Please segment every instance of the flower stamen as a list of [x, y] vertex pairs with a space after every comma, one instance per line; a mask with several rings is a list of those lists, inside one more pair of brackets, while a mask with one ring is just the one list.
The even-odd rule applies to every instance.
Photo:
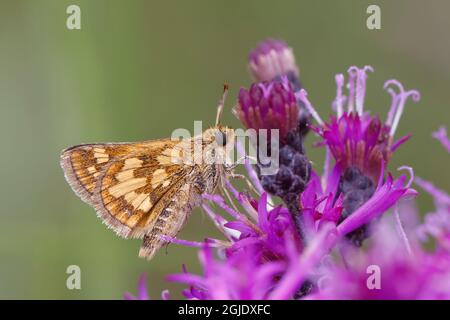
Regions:
[[320, 126], [323, 126], [324, 124], [323, 120], [321, 118], [317, 112], [308, 99], [306, 90], [302, 89], [300, 91], [295, 93], [296, 98], [303, 102], [305, 106]]
[[[398, 80], [392, 79], [385, 82], [384, 87], [392, 97], [392, 101], [387, 120], [386, 124], [390, 126], [389, 136], [392, 137], [394, 136], [396, 131], [404, 109], [406, 102], [409, 97], [413, 97], [412, 98], [414, 102], [418, 102], [420, 99], [420, 93], [416, 90], [412, 90], [406, 91], [401, 83]], [[393, 86], [397, 88], [399, 92], [395, 92], [390, 86]]]
[[338, 74], [335, 76], [336, 86], [337, 88], [335, 102], [336, 110], [338, 118], [342, 116], [343, 112], [343, 105], [344, 97], [342, 93], [342, 91], [344, 84], [345, 79], [343, 74]]
[[414, 180], [414, 171], [412, 167], [406, 166], [402, 166], [397, 169], [399, 171], [405, 170], [409, 172], [410, 178], [407, 184], [406, 183], [406, 188], [410, 188]]

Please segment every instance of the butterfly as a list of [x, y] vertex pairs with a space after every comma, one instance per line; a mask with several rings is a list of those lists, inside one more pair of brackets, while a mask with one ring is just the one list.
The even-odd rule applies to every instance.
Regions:
[[[66, 179], [73, 190], [82, 200], [92, 206], [101, 220], [121, 237], [144, 239], [139, 251], [139, 256], [150, 260], [161, 247], [167, 243], [164, 237], [175, 237], [185, 224], [194, 207], [202, 205], [202, 193], [213, 193], [217, 186], [233, 173], [234, 166], [226, 163], [226, 153], [234, 147], [234, 129], [218, 124], [228, 87], [225, 86], [223, 96], [219, 104], [215, 126], [192, 138], [178, 139], [165, 139], [127, 143], [100, 143], [76, 145], [62, 151], [60, 161]], [[197, 147], [201, 147], [199, 152]]]

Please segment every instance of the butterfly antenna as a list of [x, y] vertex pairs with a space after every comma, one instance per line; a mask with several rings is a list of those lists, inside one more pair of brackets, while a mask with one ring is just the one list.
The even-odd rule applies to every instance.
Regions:
[[222, 114], [224, 106], [225, 100], [227, 96], [229, 88], [229, 85], [226, 83], [224, 83], [223, 90], [223, 94], [221, 99], [217, 108], [217, 112], [215, 125], [217, 126], [220, 122], [220, 118]]

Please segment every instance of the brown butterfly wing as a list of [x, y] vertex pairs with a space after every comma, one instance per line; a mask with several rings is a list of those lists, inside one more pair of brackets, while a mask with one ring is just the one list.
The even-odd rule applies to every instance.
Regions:
[[180, 186], [179, 182], [189, 173], [192, 167], [174, 163], [172, 162], [173, 148], [179, 142], [168, 140], [156, 140], [138, 143], [126, 143], [90, 144], [75, 146], [63, 151], [61, 157], [61, 164], [67, 180], [74, 191], [82, 200], [93, 206], [102, 220], [119, 235], [123, 237], [129, 237], [133, 232], [135, 237], [142, 237], [145, 231], [152, 227], [153, 223], [164, 207], [164, 203], [169, 201], [168, 197], [174, 194]]
[[104, 169], [116, 161], [135, 154], [153, 153], [162, 148], [171, 141], [159, 140], [136, 143], [110, 143], [88, 144], [77, 145], [63, 150], [60, 157], [60, 164], [64, 172], [66, 179], [76, 194], [84, 201], [91, 204], [92, 198], [96, 184]]
[[142, 155], [116, 162], [109, 167], [101, 180], [97, 185], [93, 199], [94, 206], [102, 219], [120, 235], [126, 237], [130, 236], [140, 238], [151, 229], [154, 223], [161, 212], [168, 204], [183, 183], [186, 176], [190, 171], [192, 167], [175, 164], [163, 165], [151, 155]]

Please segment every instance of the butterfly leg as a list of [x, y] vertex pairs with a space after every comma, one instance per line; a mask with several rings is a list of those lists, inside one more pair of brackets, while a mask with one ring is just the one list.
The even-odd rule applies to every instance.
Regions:
[[221, 183], [220, 190], [223, 196], [225, 196], [228, 200], [232, 206], [235, 211], [239, 211], [232, 198], [225, 185], [225, 183], [223, 179], [221, 179]]

